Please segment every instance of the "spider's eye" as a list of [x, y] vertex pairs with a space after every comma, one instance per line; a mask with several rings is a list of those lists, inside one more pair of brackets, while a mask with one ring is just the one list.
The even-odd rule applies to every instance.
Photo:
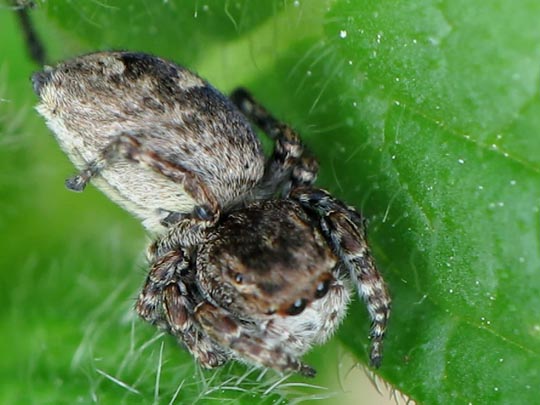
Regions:
[[306, 300], [302, 298], [303, 299], [298, 299], [287, 309], [286, 313], [289, 315], [293, 316], [302, 313], [306, 306], [307, 302]]
[[327, 280], [320, 281], [317, 286], [315, 292], [315, 299], [319, 299], [323, 297], [328, 293], [330, 285], [331, 280], [327, 279]]
[[234, 275], [234, 280], [237, 284], [241, 284], [243, 282], [244, 278], [242, 274], [240, 273], [236, 273], [235, 277]]

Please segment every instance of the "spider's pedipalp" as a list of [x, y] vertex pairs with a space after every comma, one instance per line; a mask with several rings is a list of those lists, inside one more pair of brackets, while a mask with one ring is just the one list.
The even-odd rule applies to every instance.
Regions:
[[316, 376], [316, 370], [302, 362], [286, 349], [282, 342], [269, 336], [265, 328], [260, 328], [259, 325], [242, 322], [227, 311], [206, 302], [196, 308], [195, 315], [202, 328], [217, 342], [224, 347], [228, 347], [241, 359], [260, 365], [273, 368], [282, 372], [297, 372], [308, 377]]

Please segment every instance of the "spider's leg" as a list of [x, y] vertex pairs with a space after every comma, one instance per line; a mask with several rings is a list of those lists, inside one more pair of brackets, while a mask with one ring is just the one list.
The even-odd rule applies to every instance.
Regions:
[[230, 98], [240, 111], [275, 142], [273, 154], [267, 162], [265, 170], [265, 176], [261, 184], [259, 192], [263, 195], [269, 196], [279, 191], [284, 195], [288, 194], [289, 190], [299, 186], [308, 186], [313, 184], [316, 178], [318, 170], [318, 164], [315, 158], [308, 154], [299, 136], [291, 127], [275, 118], [243, 88], [239, 88], [232, 93]]
[[174, 284], [178, 274], [189, 268], [188, 258], [184, 257], [182, 250], [168, 252], [153, 263], [146, 279], [145, 284], [136, 302], [136, 312], [146, 321], [163, 329], [168, 329], [168, 325], [166, 317], [163, 311], [164, 299], [164, 291], [169, 285]]
[[228, 355], [199, 328], [194, 318], [194, 309], [200, 300], [196, 295], [196, 289], [193, 279], [193, 271], [190, 267], [189, 261], [182, 249], [165, 254], [154, 262], [141, 292], [136, 303], [136, 312], [146, 321], [174, 335], [204, 367], [209, 368], [220, 366], [228, 360]]
[[198, 324], [194, 316], [194, 304], [198, 301], [194, 301], [189, 291], [196, 290], [196, 285], [184, 285], [181, 283], [175, 283], [167, 286], [163, 293], [164, 297], [164, 310], [166, 315], [170, 333], [174, 335], [188, 350], [199, 362], [204, 368], [213, 368], [223, 365], [229, 358], [227, 352], [214, 342], [202, 328]]
[[379, 367], [382, 359], [382, 345], [390, 312], [391, 300], [385, 283], [375, 264], [368, 245], [363, 221], [361, 216], [354, 208], [347, 206], [333, 197], [327, 192], [320, 189], [302, 188], [294, 190], [291, 194], [291, 198], [299, 202], [306, 211], [316, 214], [320, 219], [320, 226], [323, 233], [334, 250], [350, 274], [352, 280], [356, 282], [358, 293], [365, 302], [372, 322], [370, 336], [372, 343], [370, 357], [371, 366]]
[[272, 344], [273, 340], [266, 335], [264, 330], [236, 318], [230, 313], [207, 302], [203, 302], [195, 310], [195, 316], [204, 331], [215, 341], [221, 345], [230, 348], [239, 358], [248, 360], [256, 364], [275, 369], [281, 372], [297, 372], [305, 376], [312, 377], [316, 374], [315, 370], [284, 350], [281, 340], [277, 340], [275, 345]]
[[115, 161], [119, 159], [125, 159], [146, 166], [173, 181], [182, 185], [184, 189], [197, 203], [195, 216], [208, 221], [218, 217], [219, 204], [204, 182], [194, 173], [186, 169], [180, 164], [169, 161], [165, 159], [145, 145], [143, 138], [127, 133], [121, 133], [103, 149], [95, 160], [90, 163], [76, 175], [66, 180], [66, 186], [72, 191], [82, 191], [91, 179], [99, 174]]

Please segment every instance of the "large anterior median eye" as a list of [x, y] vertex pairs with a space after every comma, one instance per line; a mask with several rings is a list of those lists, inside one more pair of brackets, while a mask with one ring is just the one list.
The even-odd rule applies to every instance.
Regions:
[[287, 314], [292, 316], [300, 314], [305, 309], [307, 302], [306, 300], [302, 298], [303, 299], [297, 299], [286, 311]]

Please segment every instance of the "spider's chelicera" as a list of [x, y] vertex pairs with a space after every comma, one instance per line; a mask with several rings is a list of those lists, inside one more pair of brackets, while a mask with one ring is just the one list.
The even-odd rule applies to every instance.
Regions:
[[[282, 371], [295, 371], [311, 377], [316, 371], [299, 358], [314, 345], [325, 342], [343, 319], [354, 287], [365, 302], [372, 321], [370, 362], [376, 368], [381, 363], [383, 339], [390, 310], [390, 299], [384, 282], [375, 265], [367, 244], [363, 219], [356, 210], [313, 185], [318, 169], [317, 161], [307, 153], [296, 132], [272, 116], [243, 89], [236, 90], [229, 99], [190, 71], [160, 58], [140, 53], [118, 52], [101, 52], [78, 57], [35, 74], [32, 79], [34, 88], [40, 99], [38, 110], [80, 172], [65, 183], [70, 189], [81, 191], [90, 180], [113, 200], [138, 217], [155, 238], [149, 250], [150, 270], [135, 309], [142, 318], [174, 335], [204, 367], [217, 367], [232, 358]], [[265, 160], [261, 145], [248, 120], [252, 122], [274, 141], [274, 152]]]

